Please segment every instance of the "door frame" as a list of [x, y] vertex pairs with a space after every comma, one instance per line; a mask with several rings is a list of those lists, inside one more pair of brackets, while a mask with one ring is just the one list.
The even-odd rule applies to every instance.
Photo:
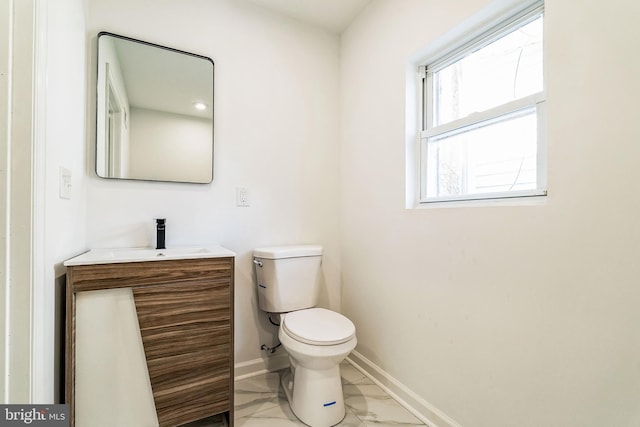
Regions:
[[0, 7], [0, 65], [3, 75], [0, 79], [0, 130], [0, 198], [0, 305], [4, 308], [0, 317], [0, 343], [3, 351], [0, 357], [0, 375], [2, 382], [0, 389], [0, 401], [7, 403], [51, 403], [48, 390], [53, 388], [48, 373], [51, 356], [47, 350], [45, 331], [46, 318], [45, 283], [45, 235], [44, 231], [45, 207], [45, 152], [44, 148], [46, 128], [44, 95], [46, 79], [46, 0], [7, 0]]

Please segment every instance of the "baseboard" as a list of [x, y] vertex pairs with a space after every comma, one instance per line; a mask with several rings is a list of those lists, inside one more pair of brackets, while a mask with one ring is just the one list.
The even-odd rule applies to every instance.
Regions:
[[354, 351], [346, 358], [350, 363], [387, 392], [392, 397], [429, 427], [461, 427], [460, 425], [434, 406], [425, 400], [371, 361], [356, 351]]
[[289, 361], [288, 356], [283, 350], [280, 354], [273, 355], [266, 358], [260, 358], [244, 362], [236, 363], [234, 367], [234, 380], [239, 380], [278, 370], [283, 369], [289, 366]]

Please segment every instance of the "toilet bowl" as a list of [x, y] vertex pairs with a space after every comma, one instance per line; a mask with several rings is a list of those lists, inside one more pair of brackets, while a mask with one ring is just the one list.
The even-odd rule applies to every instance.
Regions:
[[254, 263], [256, 267], [257, 291], [260, 310], [281, 315], [278, 337], [289, 358], [290, 368], [280, 379], [293, 413], [303, 422], [312, 427], [326, 427], [338, 424], [345, 417], [345, 411], [340, 371], [340, 364], [356, 346], [355, 326], [347, 317], [330, 310], [316, 307], [320, 285], [320, 271], [322, 247], [318, 245], [300, 245], [296, 246], [267, 247], [254, 250]]
[[357, 345], [354, 325], [349, 319], [335, 312], [321, 308], [311, 308], [282, 315], [278, 336], [289, 357], [291, 369], [282, 376], [281, 383], [294, 414], [304, 423], [313, 427], [332, 426], [339, 423], [345, 417], [345, 411], [339, 365]]

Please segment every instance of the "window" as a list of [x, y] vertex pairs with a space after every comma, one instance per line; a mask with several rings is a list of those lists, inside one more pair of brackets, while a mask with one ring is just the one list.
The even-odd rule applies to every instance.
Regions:
[[545, 113], [545, 91], [543, 74], [543, 4], [537, 3], [467, 43], [461, 45], [421, 67], [423, 119], [420, 150], [420, 201], [424, 203], [441, 201], [482, 199], [546, 195], [546, 160], [544, 135]]

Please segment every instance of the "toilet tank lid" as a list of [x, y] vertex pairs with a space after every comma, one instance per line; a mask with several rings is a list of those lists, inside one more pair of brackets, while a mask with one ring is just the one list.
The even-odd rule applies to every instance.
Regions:
[[318, 245], [294, 245], [292, 246], [277, 246], [258, 248], [254, 249], [253, 256], [258, 258], [275, 259], [290, 258], [299, 257], [318, 256], [322, 255], [322, 246]]

